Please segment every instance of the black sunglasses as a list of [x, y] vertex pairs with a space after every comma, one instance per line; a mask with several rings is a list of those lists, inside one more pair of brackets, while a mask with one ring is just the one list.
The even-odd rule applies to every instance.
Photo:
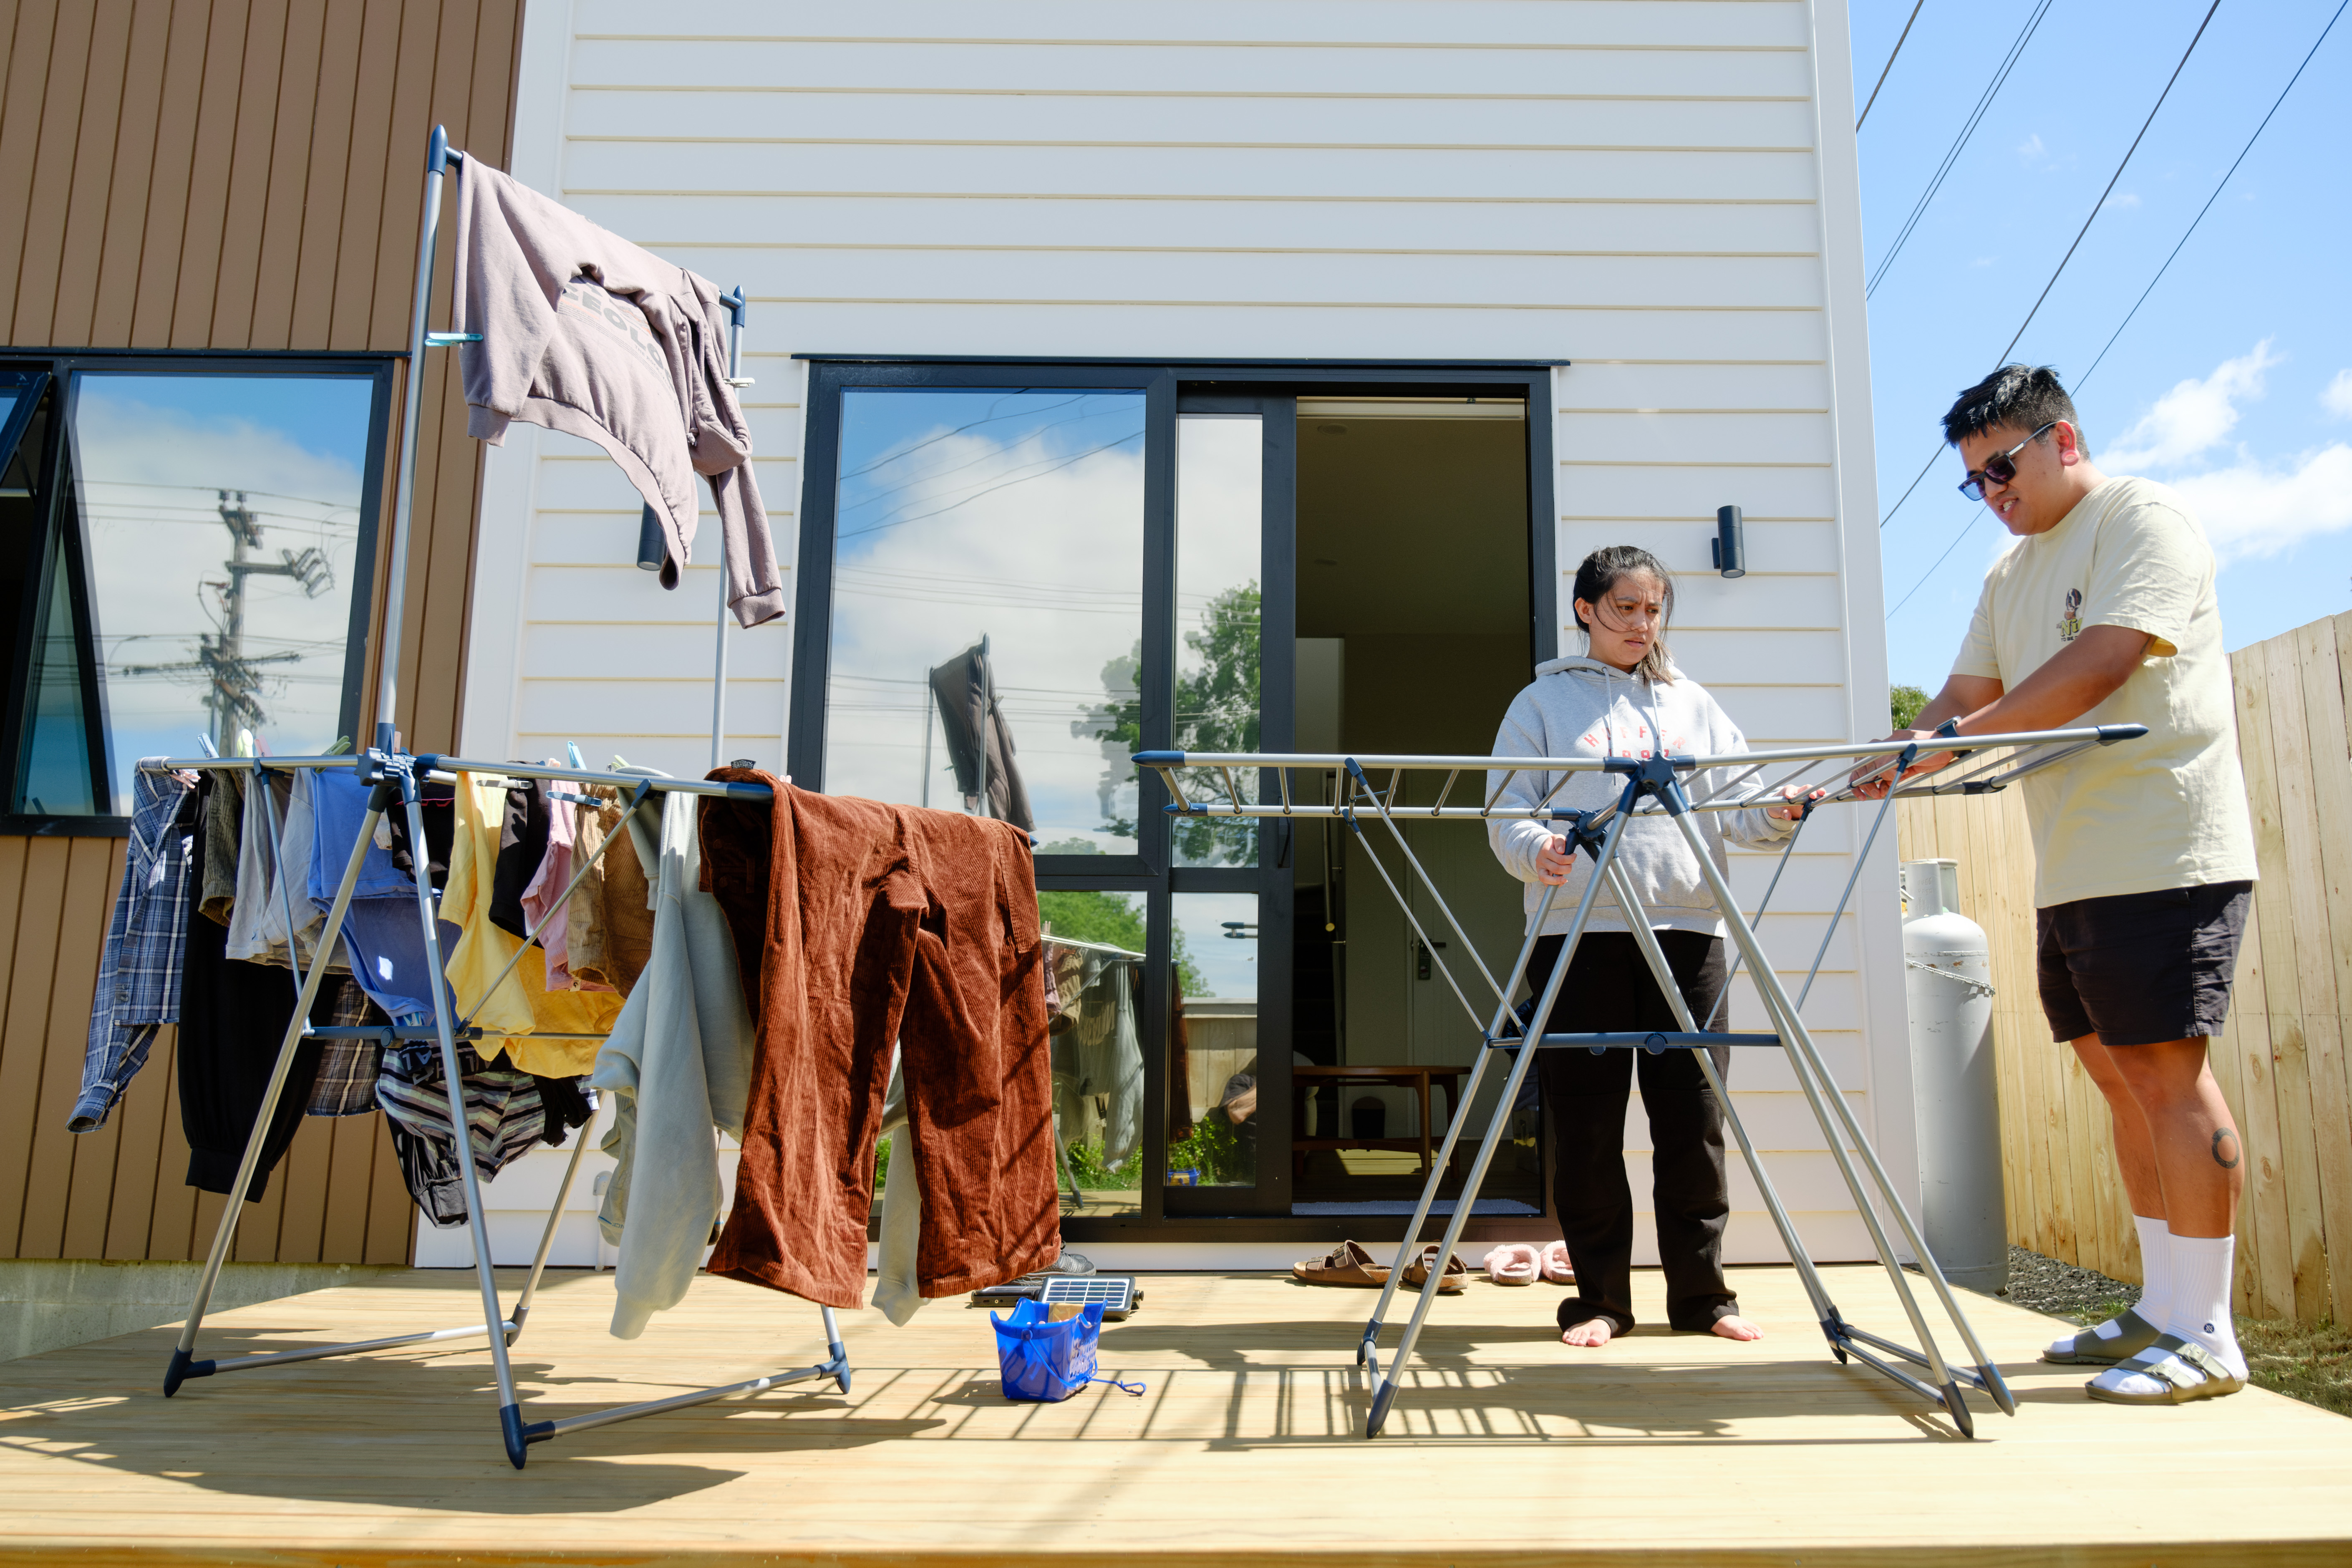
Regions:
[[2044, 425], [2011, 448], [1988, 458], [1982, 469], [1970, 471], [1958, 488], [1966, 498], [1973, 501], [1982, 501], [1987, 481], [2005, 486], [2015, 479], [2014, 455], [2053, 427], [2058, 421], [2053, 421]]

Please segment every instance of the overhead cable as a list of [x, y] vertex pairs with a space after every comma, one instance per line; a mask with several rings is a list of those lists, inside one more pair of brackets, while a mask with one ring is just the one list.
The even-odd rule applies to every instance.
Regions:
[[[2064, 270], [2090, 227], [2105, 206], [2116, 185], [2162, 106], [2218, 10], [2221, 0], [2214, 0], [2138, 132], [2126, 153], [2076, 237], [2009, 344], [1995, 360], [1995, 368], [2006, 363]], [[1973, 528], [1977, 516], [1973, 516], [1937, 559], [1886, 615], [1889, 620], [1915, 595], [1942, 564]], [[1882, 530], [1894, 514], [1891, 509], [1881, 520]], [[1915, 479], [1911, 489], [1916, 489], [1919, 480]], [[1904, 499], [1907, 499], [1912, 490], [1906, 490]]]
[[1996, 358], [1996, 366], [2007, 363], [2009, 353], [2013, 351], [2101, 211], [2155, 118], [2218, 9], [2221, 0], [2214, 0], [2157, 101], [2075, 237], [2008, 347]]
[[2002, 59], [1956, 139], [1940, 162], [1926, 190], [1918, 197], [1886, 255], [1883, 258], [1866, 284], [1865, 298], [1874, 292], [1951, 171], [2053, 4], [2053, 0], [2039, 0], [2021, 31]]
[[1910, 31], [1924, 5], [1924, 0], [1917, 0], [1895, 46], [1868, 100], [1857, 119], [1854, 129], [1858, 132], [1874, 103]]
[[2151, 281], [2075, 384], [2077, 392], [2095, 370], [2199, 226], [2299, 79], [2352, 0], [2347, 0], [2337, 9], [2252, 135]]

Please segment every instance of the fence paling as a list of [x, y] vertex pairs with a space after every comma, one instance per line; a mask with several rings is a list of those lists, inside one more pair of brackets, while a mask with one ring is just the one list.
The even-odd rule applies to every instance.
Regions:
[[[2236, 1300], [2242, 1312], [2315, 1321], [2352, 1314], [2352, 722], [2347, 722], [2343, 674], [2352, 667], [2352, 613], [2307, 625], [2231, 656], [2240, 754], [2252, 816], [2260, 876], [2249, 917], [2229, 1022], [2211, 1047], [2212, 1069], [2240, 1128], [2247, 1189], [2239, 1212]], [[2034, 983], [2033, 856], [2020, 787], [1990, 795], [1906, 799], [1898, 808], [1903, 858], [1948, 858], [1960, 862], [1960, 909], [1988, 931], [1998, 994], [1992, 1011], [2010, 1234], [2012, 1242], [2128, 1280], [2140, 1277], [2131, 1206], [2119, 1184], [2106, 1107], [2064, 1046], [2049, 1043]]]

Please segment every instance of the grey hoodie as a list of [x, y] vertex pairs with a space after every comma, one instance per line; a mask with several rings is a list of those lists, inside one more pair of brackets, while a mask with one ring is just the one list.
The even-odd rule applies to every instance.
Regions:
[[[1538, 664], [1535, 680], [1514, 700], [1498, 731], [1492, 754], [1499, 757], [1650, 756], [1745, 752], [1745, 738], [1707, 692], [1685, 676], [1660, 685], [1580, 656]], [[1723, 935], [1726, 928], [1685, 840], [1671, 818], [1656, 814], [1627, 823], [1617, 852], [1654, 927]], [[1553, 824], [1517, 819], [1489, 821], [1489, 845], [1505, 868], [1527, 884], [1523, 907], [1531, 919], [1545, 890], [1536, 875], [1536, 852], [1558, 831]], [[1796, 825], [1773, 819], [1760, 807], [1695, 815], [1715, 865], [1723, 869], [1725, 840], [1752, 847], [1779, 844]], [[1575, 773], [1550, 804], [1564, 809], [1591, 810], [1615, 801], [1624, 786], [1622, 775]], [[1593, 868], [1589, 857], [1579, 857], [1541, 927], [1546, 933], [1566, 932]], [[1488, 773], [1487, 794], [1502, 787], [1501, 805], [1528, 806], [1542, 799], [1560, 775], [1518, 773], [1506, 788], [1500, 770]], [[1627, 927], [1615, 900], [1605, 889], [1596, 900], [1589, 929], [1624, 931]], [[1705, 776], [1685, 778], [1694, 801], [1710, 799]]]

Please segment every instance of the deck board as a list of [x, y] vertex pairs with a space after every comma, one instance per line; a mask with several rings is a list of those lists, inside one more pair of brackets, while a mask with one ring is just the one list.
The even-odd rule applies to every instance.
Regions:
[[[1373, 1297], [1261, 1276], [1147, 1276], [1142, 1310], [1105, 1331], [1104, 1368], [1149, 1384], [1141, 1398], [1093, 1390], [1058, 1406], [1009, 1405], [998, 1392], [985, 1314], [942, 1301], [898, 1331], [869, 1310], [842, 1315], [856, 1377], [847, 1398], [819, 1384], [574, 1435], [534, 1448], [528, 1471], [513, 1473], [498, 1447], [487, 1357], [478, 1345], [322, 1362], [192, 1383], [167, 1405], [158, 1389], [173, 1331], [156, 1330], [0, 1364], [0, 1556], [94, 1563], [1001, 1563], [1040, 1556], [1114, 1555], [1165, 1563], [1342, 1558], [1352, 1563], [1460, 1563], [1465, 1552], [1517, 1563], [2025, 1563], [2063, 1548], [2070, 1563], [2335, 1563], [2352, 1553], [2352, 1422], [2257, 1390], [2179, 1410], [2118, 1410], [2083, 1398], [2084, 1373], [2034, 1363], [2053, 1321], [1971, 1296], [1975, 1322], [2019, 1394], [2018, 1419], [1980, 1412], [1975, 1443], [1872, 1373], [1831, 1362], [1787, 1268], [1737, 1269], [1744, 1310], [1769, 1331], [1759, 1345], [1643, 1331], [1599, 1353], [1570, 1354], [1555, 1342], [1556, 1288], [1473, 1286], [1433, 1313], [1422, 1361], [1381, 1440], [1359, 1436], [1367, 1398], [1352, 1342]], [[515, 1356], [533, 1420], [814, 1362], [824, 1353], [814, 1308], [708, 1277], [635, 1342], [609, 1338], [610, 1275], [551, 1275]], [[420, 1271], [217, 1314], [199, 1352], [222, 1355], [462, 1323], [478, 1305], [469, 1274]], [[1849, 1267], [1824, 1271], [1847, 1318], [1895, 1338], [1900, 1320], [1883, 1272]], [[2164, 1476], [2189, 1477], [2207, 1503], [2151, 1507]], [[1659, 1276], [1641, 1272], [1636, 1300], [1654, 1309]]]

